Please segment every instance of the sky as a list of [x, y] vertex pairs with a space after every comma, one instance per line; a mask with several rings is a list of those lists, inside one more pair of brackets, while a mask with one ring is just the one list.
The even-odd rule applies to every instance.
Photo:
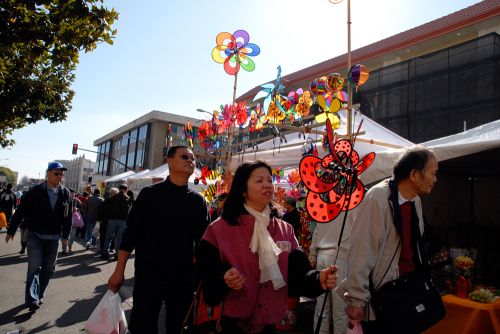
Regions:
[[[224, 72], [222, 64], [215, 63], [211, 56], [217, 34], [224, 31], [231, 33], [242, 28], [250, 34], [250, 42], [259, 45], [261, 54], [253, 58], [256, 65], [254, 72], [240, 71], [238, 76], [237, 97], [253, 88], [276, 78], [277, 66], [281, 65], [283, 76], [340, 55], [347, 53], [347, 0], [339, 4], [332, 4], [327, 0], [290, 0], [214, 1], [192, 0], [175, 1], [155, 0], [138, 1], [128, 0], [104, 0], [105, 7], [116, 9], [120, 19], [112, 26], [118, 30], [113, 46], [102, 42], [93, 52], [81, 54], [72, 88], [76, 93], [66, 121], [57, 123], [42, 121], [14, 132], [15, 145], [5, 149], [0, 148], [0, 164], [18, 172], [19, 177], [43, 178], [49, 161], [76, 158], [71, 153], [73, 142], [81, 148], [95, 151], [93, 144], [95, 140], [153, 110], [157, 110], [197, 118], [204, 118], [209, 115], [198, 113], [196, 109], [212, 110], [232, 101], [234, 78]], [[377, 0], [351, 0], [351, 45], [353, 50], [389, 37], [480, 2], [476, 0]], [[96, 154], [80, 151], [78, 156], [82, 155], [95, 161]]]

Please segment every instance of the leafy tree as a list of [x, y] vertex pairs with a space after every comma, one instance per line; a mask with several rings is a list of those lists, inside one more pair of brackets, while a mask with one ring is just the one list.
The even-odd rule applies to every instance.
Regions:
[[1, 166], [0, 169], [0, 175], [4, 175], [6, 177], [6, 181], [5, 184], [12, 183], [10, 184], [16, 185], [17, 183], [17, 175], [10, 169], [6, 167]]
[[104, 7], [102, 0], [1, 0], [0, 11], [0, 147], [12, 146], [15, 142], [9, 138], [15, 130], [44, 119], [52, 123], [65, 120], [70, 109], [74, 93], [70, 88], [75, 78], [74, 71], [78, 62], [80, 51], [89, 52], [95, 49], [99, 43], [105, 42], [111, 44], [116, 32], [111, 26], [118, 17], [118, 13]]
[[24, 175], [20, 180], [18, 184], [21, 186], [29, 186], [30, 184], [30, 178], [26, 175]]

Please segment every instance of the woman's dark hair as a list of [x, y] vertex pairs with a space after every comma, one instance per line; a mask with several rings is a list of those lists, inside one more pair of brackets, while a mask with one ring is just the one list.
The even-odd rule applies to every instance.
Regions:
[[[257, 161], [249, 163], [244, 163], [237, 168], [230, 189], [223, 206], [222, 218], [232, 225], [237, 225], [238, 216], [247, 212], [244, 207], [245, 199], [243, 195], [247, 190], [247, 183], [252, 172], [256, 169], [262, 167], [268, 169], [269, 173], [272, 174], [272, 168], [266, 163], [262, 161]], [[272, 203], [270, 205], [271, 209], [275, 208]]]
[[417, 145], [410, 148], [403, 153], [399, 158], [395, 164], [393, 168], [393, 179], [397, 182], [409, 177], [411, 173], [411, 171], [415, 169], [419, 171], [423, 171], [431, 158], [435, 158], [432, 150], [429, 149], [421, 145]]

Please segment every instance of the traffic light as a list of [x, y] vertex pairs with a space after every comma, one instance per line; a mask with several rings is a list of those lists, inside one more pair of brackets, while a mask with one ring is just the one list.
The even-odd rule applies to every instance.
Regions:
[[72, 154], [75, 155], [77, 154], [78, 148], [78, 144], [73, 144]]

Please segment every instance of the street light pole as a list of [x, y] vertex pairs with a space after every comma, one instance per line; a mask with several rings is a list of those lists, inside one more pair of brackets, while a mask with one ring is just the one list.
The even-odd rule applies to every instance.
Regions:
[[[350, 0], [347, 0], [347, 72], [348, 74], [352, 66], [351, 51], [351, 23], [350, 4]], [[347, 136], [350, 137], [352, 133], [352, 111], [351, 109], [352, 105], [351, 82], [347, 79], [347, 92], [348, 96], [347, 115]], [[344, 0], [329, 0], [329, 2], [333, 4], [338, 4]]]

